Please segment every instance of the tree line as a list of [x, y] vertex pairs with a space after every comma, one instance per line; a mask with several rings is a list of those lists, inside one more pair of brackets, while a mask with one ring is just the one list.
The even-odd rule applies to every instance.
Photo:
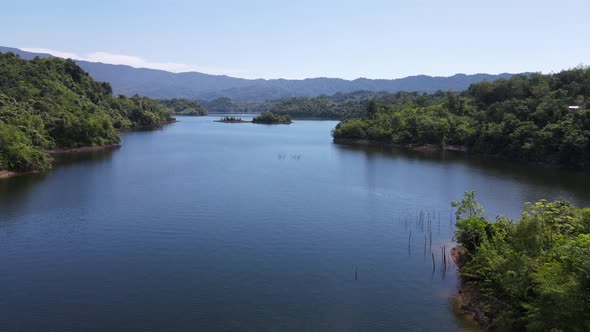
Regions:
[[415, 100], [394, 104], [374, 99], [369, 103], [362, 118], [345, 120], [338, 124], [333, 133], [334, 138], [361, 139], [385, 143], [412, 144], [461, 145], [476, 153], [499, 156], [504, 158], [582, 166], [586, 166], [590, 160], [590, 111], [586, 108], [590, 94], [590, 69], [582, 67], [546, 75], [541, 74], [519, 75], [491, 82], [484, 82], [471, 85], [468, 90], [460, 93], [449, 92], [441, 99], [426, 97], [430, 102], [422, 105]]
[[292, 121], [290, 116], [288, 115], [278, 115], [268, 111], [264, 111], [266, 112], [262, 112], [259, 116], [255, 117], [252, 119], [252, 123], [267, 124], [290, 124]]
[[[183, 104], [189, 102], [199, 106], [190, 106], [198, 109], [202, 108], [209, 113], [260, 113], [268, 111], [278, 115], [288, 115], [293, 118], [308, 119], [325, 119], [338, 120], [361, 117], [365, 114], [367, 106], [370, 100], [375, 100], [383, 104], [399, 104], [413, 101], [420, 105], [430, 104], [434, 100], [440, 100], [447, 95], [441, 91], [431, 94], [415, 92], [401, 92], [393, 93], [366, 91], [344, 92], [340, 92], [330, 96], [323, 95], [318, 97], [295, 97], [276, 100], [258, 101], [238, 101], [225, 97], [207, 101], [202, 100], [194, 101], [189, 101], [185, 99], [161, 100], [165, 105], [169, 105], [173, 102], [181, 100]], [[174, 108], [175, 114], [187, 114], [178, 109]], [[204, 115], [202, 111], [191, 115]]]

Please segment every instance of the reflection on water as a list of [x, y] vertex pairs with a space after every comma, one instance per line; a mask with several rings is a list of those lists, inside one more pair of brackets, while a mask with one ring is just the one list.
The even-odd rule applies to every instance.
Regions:
[[70, 163], [81, 163], [88, 162], [95, 163], [107, 160], [111, 158], [113, 153], [120, 149], [120, 146], [115, 146], [113, 147], [109, 147], [102, 150], [94, 151], [81, 152], [71, 153], [68, 152], [64, 153], [58, 153], [53, 155], [54, 160], [54, 164], [58, 165], [62, 165]]
[[[89, 152], [67, 153], [61, 153], [52, 155], [54, 169], [46, 172], [21, 175], [6, 179], [0, 180], [0, 211], [4, 211], [7, 213], [17, 213], [26, 209], [31, 200], [34, 193], [30, 192], [45, 181], [59, 181], [59, 174], [65, 171], [64, 166], [71, 165], [77, 169], [83, 169], [85, 164], [91, 164], [96, 167], [101, 163], [108, 163], [113, 153], [119, 147], [114, 147], [103, 150]], [[63, 194], [62, 189], [52, 193], [57, 197]], [[73, 182], [69, 185], [75, 185]]]
[[[438, 168], [437, 172], [443, 172], [448, 169], [459, 170], [468, 174], [475, 173], [479, 176], [485, 176], [491, 180], [506, 181], [513, 181], [517, 183], [522, 183], [526, 187], [514, 186], [518, 190], [523, 190], [520, 202], [533, 201], [543, 198], [552, 200], [557, 199], [566, 199], [578, 206], [590, 206], [590, 193], [587, 189], [590, 185], [590, 178], [584, 170], [568, 169], [534, 165], [524, 162], [502, 160], [490, 157], [469, 155], [461, 152], [453, 151], [420, 152], [408, 149], [387, 147], [343, 145], [338, 143], [337, 147], [343, 151], [365, 154], [368, 160], [377, 156], [387, 159], [400, 159], [406, 162], [415, 162], [419, 165], [431, 165]], [[488, 191], [494, 187], [492, 185], [480, 191]], [[450, 182], [442, 186], [448, 188], [453, 186]]]
[[457, 273], [445, 254], [451, 248], [453, 231], [451, 201], [460, 199], [464, 191], [474, 189], [489, 215], [502, 214], [518, 217], [523, 201], [544, 198], [567, 198], [582, 206], [590, 203], [590, 194], [584, 190], [589, 180], [585, 173], [541, 168], [494, 160], [483, 160], [452, 153], [427, 154], [410, 151], [342, 146], [331, 143], [330, 131], [337, 123], [326, 121], [296, 121], [288, 126], [230, 125], [212, 122], [217, 116], [196, 118], [182, 117], [181, 121], [156, 131], [125, 133], [121, 149], [58, 156], [52, 172], [0, 180], [0, 331], [27, 330], [92, 331], [97, 330], [310, 331], [472, 330], [474, 325], [454, 313], [453, 300], [457, 290]]
[[27, 202], [29, 201], [30, 191], [36, 185], [43, 181], [48, 175], [47, 173], [41, 173], [37, 174], [31, 174], [4, 179], [0, 179], [0, 211], [7, 213], [11, 211], [17, 211], [26, 206]]
[[[364, 153], [369, 156], [376, 155], [382, 155], [394, 158], [401, 158], [417, 160], [428, 162], [462, 165], [467, 167], [480, 169], [491, 176], [511, 177], [541, 184], [547, 186], [561, 185], [568, 190], [575, 188], [584, 189], [583, 185], [590, 184], [590, 177], [585, 176], [585, 171], [581, 170], [550, 167], [546, 166], [536, 165], [524, 162], [503, 160], [491, 157], [469, 155], [465, 153], [454, 151], [421, 152], [409, 149], [367, 146], [362, 146], [344, 145], [338, 144], [338, 148]], [[582, 185], [578, 182], [582, 180]]]

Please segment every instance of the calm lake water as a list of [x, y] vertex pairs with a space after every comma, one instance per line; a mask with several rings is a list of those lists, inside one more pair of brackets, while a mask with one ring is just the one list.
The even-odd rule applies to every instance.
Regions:
[[[536, 168], [516, 163], [473, 159], [454, 154], [429, 154], [356, 148], [332, 144], [330, 133], [336, 121], [296, 121], [291, 125], [224, 124], [211, 122], [217, 117], [180, 118], [180, 122], [156, 131], [122, 134], [123, 146], [116, 150], [62, 157], [51, 173], [0, 180], [0, 331], [383, 331], [402, 330], [425, 331], [455, 331], [472, 329], [470, 322], [454, 314], [453, 298], [458, 288], [455, 267], [441, 268], [441, 246], [451, 247], [450, 201], [460, 199], [465, 190], [474, 190], [490, 216], [501, 214], [518, 217], [524, 200], [567, 198], [580, 205], [590, 204], [589, 177], [580, 172]], [[416, 224], [422, 212], [424, 226]], [[433, 273], [432, 252], [437, 263]]]

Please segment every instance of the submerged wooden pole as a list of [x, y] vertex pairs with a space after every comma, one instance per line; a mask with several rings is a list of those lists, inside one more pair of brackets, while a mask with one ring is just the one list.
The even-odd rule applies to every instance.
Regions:
[[434, 255], [431, 251], [432, 258], [433, 268], [433, 272], [435, 269], [435, 262]]
[[443, 258], [444, 270], [446, 271], [447, 266], [446, 255], [446, 246], [447, 245], [443, 246]]
[[408, 242], [408, 256], [412, 255], [411, 254], [411, 239], [412, 235], [411, 230], [409, 235]]

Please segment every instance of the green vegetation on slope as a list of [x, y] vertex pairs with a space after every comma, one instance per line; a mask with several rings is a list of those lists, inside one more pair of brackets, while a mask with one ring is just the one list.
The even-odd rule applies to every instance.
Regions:
[[446, 95], [442, 92], [438, 92], [430, 95], [416, 92], [378, 93], [367, 91], [359, 91], [348, 93], [338, 93], [332, 96], [308, 97], [300, 97], [292, 98], [280, 101], [270, 107], [271, 111], [276, 114], [289, 115], [296, 118], [339, 119], [359, 118], [365, 115], [370, 99], [380, 104], [395, 105], [409, 103], [414, 103], [417, 105], [426, 105], [430, 103], [434, 100], [441, 100]]
[[160, 103], [168, 108], [175, 114], [179, 115], [198, 116], [203, 116], [208, 114], [207, 109], [201, 105], [198, 101], [189, 100], [184, 98], [182, 99], [168, 99], [160, 100]]
[[263, 112], [258, 116], [253, 118], [252, 122], [254, 123], [265, 124], [289, 124], [292, 122], [290, 116], [286, 115], [277, 115], [267, 111], [268, 112]]
[[326, 97], [317, 97], [313, 98], [305, 97], [296, 97], [280, 101], [270, 107], [270, 109], [274, 114], [287, 115], [299, 118], [332, 119], [339, 119], [363, 116], [364, 110], [360, 101], [348, 101], [340, 103], [335, 102]]
[[0, 169], [24, 172], [41, 170], [49, 168], [48, 156], [45, 149], [70, 148], [116, 144], [120, 141], [117, 130], [140, 128], [154, 128], [172, 119], [168, 109], [156, 101], [147, 98], [136, 96], [129, 98], [123, 96], [113, 97], [110, 84], [95, 81], [71, 60], [52, 58], [24, 60], [13, 54], [0, 54]]
[[[550, 75], [535, 74], [515, 76], [508, 80], [502, 79], [492, 82], [485, 82], [471, 85], [468, 90], [460, 94], [449, 92], [445, 99], [432, 103], [420, 105], [414, 101], [398, 104], [374, 101], [368, 105], [366, 115], [359, 119], [346, 120], [337, 125], [333, 133], [335, 139], [364, 139], [386, 143], [405, 144], [423, 144], [460, 145], [468, 147], [471, 152], [500, 156], [505, 158], [585, 166], [590, 160], [590, 112], [586, 108], [590, 90], [590, 68], [578, 68]], [[580, 106], [569, 110], [568, 106]]]
[[221, 98], [217, 98], [213, 100], [208, 101], [200, 100], [199, 103], [210, 113], [225, 113], [223, 114], [232, 113], [260, 113], [269, 110], [271, 106], [276, 102], [272, 101], [262, 101], [258, 102], [254, 101], [237, 101], [227, 97], [223, 97]]
[[590, 209], [578, 209], [565, 201], [550, 202], [541, 200], [534, 204], [526, 203], [522, 218], [516, 221], [500, 217], [494, 222], [487, 221], [482, 209], [476, 201], [473, 192], [467, 192], [463, 201], [452, 204], [457, 207], [457, 223], [456, 238], [466, 258], [466, 263], [460, 270], [460, 275], [464, 283], [475, 285], [480, 292], [479, 305], [484, 313], [487, 323], [492, 329], [522, 331], [547, 331], [551, 330], [574, 331], [590, 331]]

